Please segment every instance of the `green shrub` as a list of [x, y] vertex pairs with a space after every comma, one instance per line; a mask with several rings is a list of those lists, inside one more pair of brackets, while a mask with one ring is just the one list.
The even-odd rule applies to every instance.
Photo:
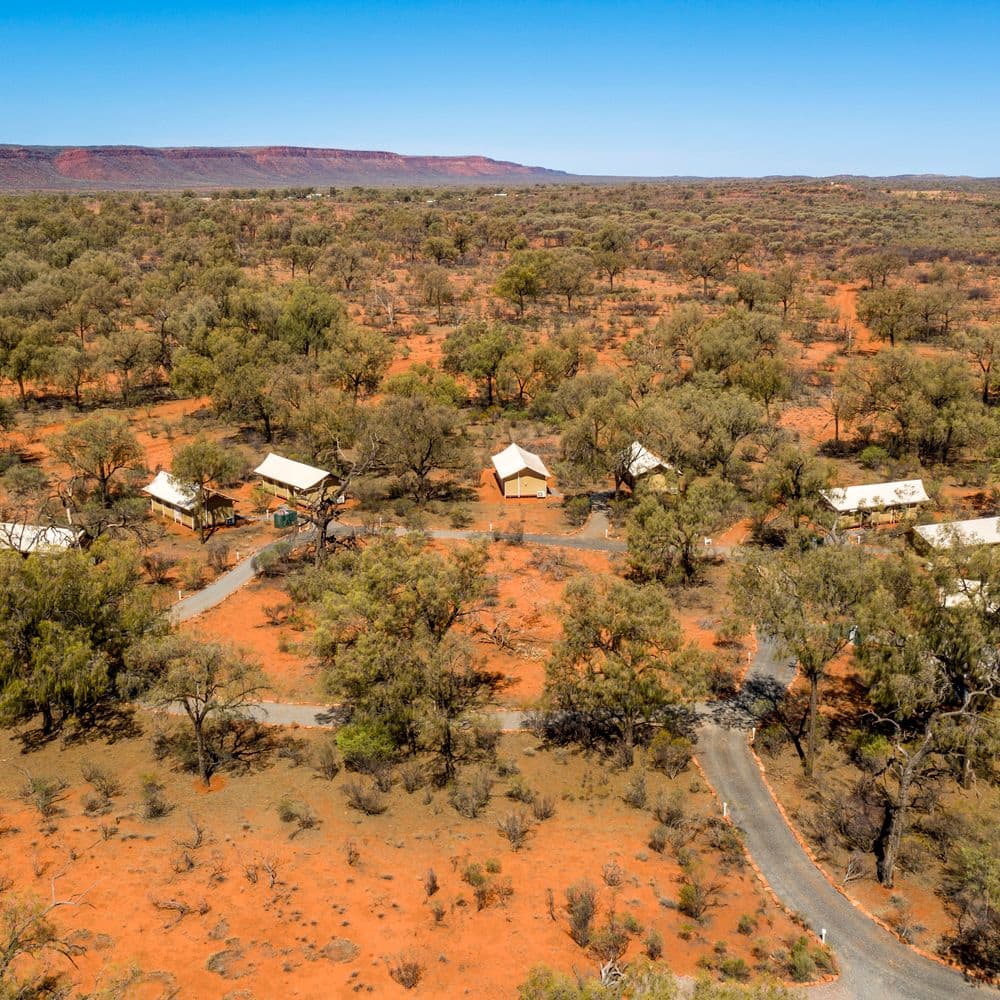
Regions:
[[751, 971], [745, 960], [739, 957], [729, 957], [721, 960], [719, 964], [719, 972], [725, 979], [743, 982], [749, 981], [751, 975]]
[[793, 982], [809, 982], [816, 978], [817, 971], [816, 964], [810, 949], [808, 939], [802, 936], [791, 945], [788, 960], [788, 973]]
[[653, 927], [648, 932], [645, 939], [645, 953], [650, 960], [655, 961], [660, 958], [663, 952], [663, 938], [661, 933]]
[[660, 731], [651, 741], [648, 752], [648, 759], [651, 767], [664, 773], [671, 778], [676, 777], [688, 767], [692, 758], [693, 747], [691, 741], [683, 737], [670, 734], [666, 731]]
[[882, 447], [875, 445], [869, 445], [862, 450], [858, 456], [858, 463], [865, 469], [873, 470], [885, 467], [888, 463], [890, 459], [888, 452]]
[[386, 728], [378, 723], [365, 721], [346, 724], [336, 734], [336, 742], [347, 769], [371, 773], [380, 769], [392, 758], [396, 750], [395, 744]]
[[582, 526], [586, 522], [590, 515], [591, 511], [591, 500], [589, 496], [579, 496], [566, 499], [563, 504], [564, 514], [567, 521], [571, 526], [576, 527]]

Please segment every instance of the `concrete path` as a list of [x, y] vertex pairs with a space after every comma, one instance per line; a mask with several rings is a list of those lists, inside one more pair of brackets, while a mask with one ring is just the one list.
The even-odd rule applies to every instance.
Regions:
[[[744, 831], [747, 849], [776, 894], [788, 908], [801, 914], [817, 934], [824, 928], [842, 970], [839, 981], [810, 991], [811, 1000], [957, 1000], [964, 997], [998, 997], [1000, 990], [967, 983], [960, 974], [917, 954], [871, 920], [831, 886], [798, 843], [770, 795], [748, 745], [748, 729], [754, 723], [753, 703], [778, 697], [794, 677], [794, 665], [778, 657], [772, 644], [762, 640], [740, 693], [731, 703], [698, 706], [700, 726], [697, 756], [721, 800], [727, 803], [733, 819]], [[220, 603], [255, 576], [251, 556], [204, 589], [175, 605], [170, 614], [174, 621], [183, 621]], [[269, 723], [286, 726], [332, 726], [339, 721], [336, 707], [263, 702], [255, 716]], [[524, 535], [524, 544], [613, 552], [624, 551], [624, 543], [605, 539], [567, 536]], [[494, 716], [504, 731], [524, 729], [525, 713], [513, 710], [497, 711]], [[490, 537], [479, 532], [442, 530], [430, 532], [431, 537], [456, 540]], [[335, 524], [335, 534], [344, 535], [362, 531], [351, 526]], [[310, 539], [306, 531], [296, 541], [303, 544]]]
[[[253, 559], [259, 553], [282, 544], [286, 538], [265, 546], [236, 565], [203, 589], [179, 601], [170, 608], [169, 617], [174, 622], [185, 621], [217, 606], [255, 577]], [[548, 546], [578, 550], [601, 551], [612, 553], [626, 551], [626, 542], [601, 538], [536, 534], [524, 534], [522, 544]], [[489, 532], [442, 529], [426, 532], [430, 538], [446, 540], [468, 540], [493, 539]], [[364, 536], [368, 533], [362, 527], [334, 522], [329, 527], [329, 535], [340, 537]], [[288, 536], [296, 547], [309, 543], [313, 537], [313, 528], [295, 535]], [[410, 533], [404, 528], [397, 528], [394, 533], [400, 537]]]
[[[698, 758], [720, 799], [727, 803], [733, 821], [743, 829], [748, 852], [784, 905], [801, 915], [818, 935], [824, 927], [841, 969], [839, 981], [809, 990], [810, 1000], [958, 1000], [965, 997], [1000, 997], [996, 989], [967, 983], [961, 975], [912, 951], [867, 917], [831, 885], [802, 849], [768, 792], [747, 742], [755, 703], [777, 697], [794, 678], [794, 665], [776, 655], [773, 645], [763, 640], [740, 693], [731, 703], [698, 705], [699, 727]], [[263, 702], [255, 717], [274, 725], [333, 726], [339, 722], [337, 707]], [[498, 710], [493, 716], [505, 732], [524, 729], [526, 713], [514, 710]]]
[[773, 645], [762, 641], [740, 697], [733, 705], [703, 708], [696, 756], [721, 800], [727, 803], [734, 822], [744, 830], [747, 850], [776, 894], [788, 908], [802, 915], [817, 934], [824, 927], [841, 969], [841, 978], [818, 995], [835, 1000], [949, 1000], [965, 997], [994, 997], [1000, 995], [995, 989], [967, 984], [961, 975], [914, 952], [866, 916], [831, 885], [802, 849], [768, 792], [748, 745], [748, 726], [752, 724], [751, 705], [756, 698], [770, 698], [787, 686], [795, 670], [787, 661], [777, 657]]

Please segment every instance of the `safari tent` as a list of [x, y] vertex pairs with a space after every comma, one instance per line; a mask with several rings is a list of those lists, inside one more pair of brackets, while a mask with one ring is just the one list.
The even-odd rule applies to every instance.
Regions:
[[672, 487], [670, 474], [675, 471], [673, 467], [644, 447], [639, 441], [634, 441], [623, 453], [619, 473], [620, 480], [634, 492], [641, 485], [645, 489], [664, 493]]
[[261, 478], [263, 487], [277, 497], [292, 501], [300, 500], [307, 503], [316, 498], [325, 483], [332, 478], [331, 473], [284, 457], [271, 452], [254, 471]]
[[37, 525], [15, 522], [0, 522], [0, 549], [14, 550], [25, 556], [36, 553], [61, 551], [83, 545], [86, 536], [82, 529], [69, 526], [45, 525]]
[[914, 544], [925, 551], [950, 549], [959, 546], [995, 545], [1000, 543], [1000, 516], [922, 525], [914, 528]]
[[828, 508], [837, 513], [838, 527], [856, 527], [866, 524], [875, 525], [915, 519], [921, 504], [926, 503], [929, 499], [921, 479], [874, 484], [857, 485], [821, 491], [819, 495]]
[[203, 524], [207, 527], [213, 527], [231, 521], [235, 515], [235, 503], [233, 499], [217, 491], [207, 489], [201, 511], [198, 504], [197, 491], [194, 485], [181, 482], [165, 471], [160, 471], [149, 485], [143, 488], [143, 492], [150, 496], [153, 513], [197, 531]]
[[541, 458], [513, 443], [505, 449], [491, 458], [498, 483], [505, 498], [542, 497], [547, 496], [547, 479], [550, 474]]

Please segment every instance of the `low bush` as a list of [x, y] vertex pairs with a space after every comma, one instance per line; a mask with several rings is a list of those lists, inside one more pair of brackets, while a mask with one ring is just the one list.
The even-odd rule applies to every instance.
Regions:
[[349, 806], [369, 816], [380, 815], [386, 811], [388, 804], [385, 796], [373, 782], [368, 782], [357, 779], [352, 779], [345, 783], [343, 789]]
[[750, 968], [744, 959], [740, 957], [729, 957], [722, 959], [719, 963], [718, 968], [720, 973], [724, 979], [745, 982], [749, 981], [751, 974]]
[[62, 779], [34, 776], [25, 772], [25, 780], [20, 793], [21, 798], [26, 802], [35, 807], [41, 817], [50, 818], [60, 811], [60, 803], [63, 798], [67, 783]]
[[612, 912], [608, 917], [606, 923], [590, 936], [589, 949], [598, 959], [601, 963], [616, 962], [623, 956], [628, 947], [630, 936], [625, 924]]
[[684, 806], [684, 794], [678, 790], [666, 798], [659, 794], [654, 802], [652, 811], [654, 816], [661, 825], [671, 828], [677, 828], [683, 825], [686, 817]]
[[396, 751], [395, 743], [386, 728], [378, 723], [364, 721], [349, 723], [341, 728], [336, 734], [336, 744], [343, 758], [345, 766], [350, 770], [372, 773], [384, 767], [393, 757]]
[[450, 802], [459, 813], [467, 818], [476, 818], [489, 803], [491, 794], [493, 781], [492, 777], [488, 772], [481, 770], [474, 773], [469, 779], [456, 781], [449, 794]]
[[630, 780], [622, 794], [622, 798], [625, 803], [631, 807], [637, 809], [642, 809], [646, 806], [648, 794], [645, 773], [640, 771]]
[[535, 793], [522, 778], [515, 778], [512, 782], [506, 793], [507, 797], [515, 801], [530, 804], [534, 801]]
[[318, 774], [327, 780], [334, 780], [341, 768], [340, 756], [334, 741], [328, 741], [319, 748], [316, 754], [316, 769]]
[[279, 802], [277, 806], [278, 815], [282, 822], [295, 823], [295, 828], [291, 834], [293, 838], [302, 831], [316, 828], [319, 824], [319, 820], [315, 813], [309, 805], [303, 801], [294, 799], [285, 795]]
[[419, 984], [423, 973], [423, 967], [415, 958], [400, 956], [389, 963], [389, 973], [392, 979], [406, 989], [413, 989]]
[[644, 949], [647, 956], [651, 961], [655, 961], [659, 959], [663, 952], [663, 936], [657, 929], [651, 928], [647, 933], [644, 944]]
[[154, 776], [146, 776], [141, 780], [140, 791], [141, 796], [140, 811], [143, 818], [149, 820], [162, 818], [169, 814], [173, 807], [163, 796], [164, 786]]
[[510, 813], [498, 820], [498, 830], [508, 841], [512, 850], [517, 851], [523, 847], [532, 829], [531, 819], [525, 813]]
[[693, 751], [693, 745], [689, 739], [662, 730], [654, 737], [649, 746], [647, 756], [650, 767], [663, 773], [671, 778], [675, 778], [685, 770], [691, 762]]
[[570, 922], [570, 934], [575, 943], [582, 947], [587, 947], [591, 939], [592, 925], [597, 909], [597, 894], [595, 886], [588, 880], [584, 879], [577, 882], [566, 889], [567, 908]]
[[648, 845], [650, 849], [657, 853], [663, 853], [669, 841], [669, 830], [661, 824], [653, 828], [648, 839]]
[[406, 792], [411, 794], [420, 789], [424, 784], [426, 780], [426, 776], [422, 765], [416, 762], [411, 762], [400, 768], [400, 778]]
[[110, 772], [89, 761], [84, 761], [81, 765], [81, 774], [85, 781], [92, 785], [98, 794], [109, 799], [113, 798], [121, 794], [122, 788], [120, 781]]

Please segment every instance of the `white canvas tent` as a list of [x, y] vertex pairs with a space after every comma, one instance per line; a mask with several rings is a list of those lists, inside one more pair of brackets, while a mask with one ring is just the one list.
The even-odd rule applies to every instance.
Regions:
[[144, 487], [143, 491], [155, 500], [170, 506], [189, 512], [193, 511], [197, 503], [196, 491], [193, 485], [181, 482], [166, 471], [159, 471], [151, 483]]
[[667, 485], [665, 474], [674, 471], [673, 467], [650, 451], [638, 441], [634, 441], [624, 452], [621, 458], [620, 473], [621, 480], [634, 490], [639, 480], [647, 479], [654, 488], [664, 489]]
[[10, 549], [25, 555], [40, 552], [62, 551], [81, 544], [84, 534], [82, 529], [69, 526], [43, 525], [36, 525], [14, 522], [0, 522], [0, 549]]
[[503, 494], [507, 498], [545, 496], [547, 491], [547, 479], [550, 474], [541, 458], [513, 443], [505, 449], [492, 457], [492, 463]]
[[275, 453], [269, 453], [262, 463], [253, 471], [262, 478], [266, 488], [275, 495], [287, 499], [306, 497], [319, 491], [325, 482], [331, 478], [331, 472], [286, 458]]
[[840, 527], [854, 527], [864, 524], [894, 523], [900, 519], [908, 520], [915, 518], [919, 505], [930, 501], [921, 479], [874, 484], [868, 484], [834, 488], [820, 492], [820, 496], [829, 508], [837, 513]]
[[821, 491], [820, 495], [830, 508], [839, 513], [880, 510], [909, 506], [930, 501], [921, 479], [878, 484], [858, 485]]
[[914, 530], [915, 540], [919, 539], [926, 547], [934, 549], [949, 549], [958, 545], [971, 546], [1000, 544], [1000, 517], [982, 518], [917, 526]]
[[166, 471], [159, 471], [150, 484], [143, 488], [143, 492], [150, 496], [152, 509], [156, 513], [194, 529], [201, 527], [202, 521], [207, 525], [216, 525], [232, 519], [235, 513], [235, 505], [232, 499], [219, 492], [210, 490], [206, 491], [200, 512], [196, 486], [178, 480]]

